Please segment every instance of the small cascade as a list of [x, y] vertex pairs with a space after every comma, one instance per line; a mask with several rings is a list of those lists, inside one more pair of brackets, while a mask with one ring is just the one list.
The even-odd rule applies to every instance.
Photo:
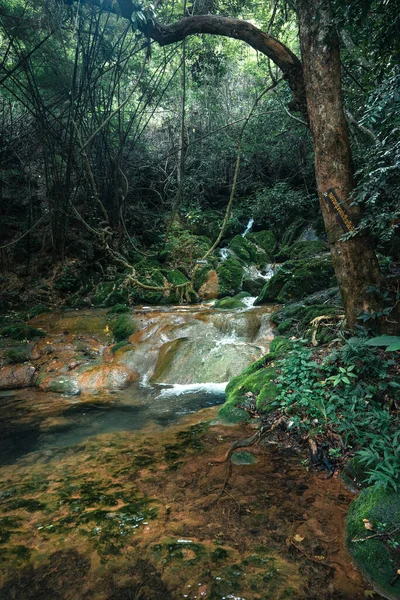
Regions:
[[248, 278], [254, 280], [260, 279], [266, 281], [268, 281], [274, 274], [276, 269], [275, 265], [270, 263], [271, 264], [267, 264], [265, 268], [261, 270], [254, 265], [250, 265], [245, 267], [245, 273]]
[[219, 251], [220, 257], [222, 262], [223, 262], [229, 257], [232, 252], [229, 248], [220, 248]]
[[244, 237], [250, 232], [254, 223], [254, 218], [250, 218], [246, 227], [245, 231], [241, 234], [243, 238]]

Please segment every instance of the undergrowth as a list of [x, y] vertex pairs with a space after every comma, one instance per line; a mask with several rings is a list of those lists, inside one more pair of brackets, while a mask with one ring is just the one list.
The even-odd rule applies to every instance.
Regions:
[[310, 438], [327, 437], [336, 441], [330, 449], [330, 455], [335, 459], [353, 453], [365, 468], [368, 483], [375, 483], [386, 488], [400, 489], [400, 433], [398, 417], [398, 408], [400, 404], [400, 379], [394, 354], [371, 347], [365, 337], [349, 338], [339, 349], [327, 353], [326, 349], [314, 351], [307, 347], [304, 340], [297, 341], [292, 349], [277, 365], [279, 373], [277, 383], [279, 393], [275, 403], [277, 409], [288, 416], [290, 429]]

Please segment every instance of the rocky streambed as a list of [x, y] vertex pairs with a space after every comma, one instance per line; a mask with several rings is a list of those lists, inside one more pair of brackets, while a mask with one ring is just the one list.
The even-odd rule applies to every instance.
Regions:
[[[227, 311], [205, 306], [138, 310], [125, 315], [135, 330], [121, 343], [113, 343], [118, 317], [103, 310], [56, 312], [38, 316], [29, 323], [47, 335], [23, 345], [27, 361], [5, 365], [1, 376], [12, 378], [13, 369], [29, 368], [33, 374], [26, 381], [1, 392], [0, 543], [1, 575], [0, 598], [93, 600], [206, 598], [255, 600], [290, 598], [317, 599], [364, 598], [365, 587], [344, 549], [344, 520], [352, 496], [337, 479], [327, 481], [324, 473], [306, 471], [299, 455], [284, 437], [272, 439], [252, 453], [237, 453], [228, 486], [223, 489], [227, 466], [223, 459], [233, 440], [251, 435], [250, 425], [227, 426], [217, 420], [217, 404], [223, 403], [225, 383], [267, 351], [272, 336], [269, 320], [271, 307], [245, 307]], [[5, 339], [1, 351], [3, 357], [22, 345]]]

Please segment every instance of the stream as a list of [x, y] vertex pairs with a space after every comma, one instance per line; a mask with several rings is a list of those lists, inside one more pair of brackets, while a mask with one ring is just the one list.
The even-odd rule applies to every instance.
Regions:
[[132, 311], [138, 329], [127, 342], [113, 347], [110, 315], [105, 310], [57, 311], [38, 316], [30, 323], [48, 333], [32, 350], [39, 376], [40, 387], [0, 392], [0, 564], [0, 596], [2, 600], [102, 600], [210, 598], [215, 600], [364, 599], [365, 584], [352, 566], [344, 547], [344, 519], [352, 496], [337, 477], [328, 480], [325, 473], [306, 470], [303, 457], [288, 440], [275, 438], [248, 453], [238, 453], [226, 491], [221, 495], [227, 467], [223, 459], [232, 442], [253, 434], [251, 426], [226, 426], [217, 419], [218, 405], [224, 401], [226, 382], [266, 352], [273, 335], [270, 323], [271, 306], [253, 307], [249, 298], [245, 308], [227, 311], [210, 306], [144, 307]]

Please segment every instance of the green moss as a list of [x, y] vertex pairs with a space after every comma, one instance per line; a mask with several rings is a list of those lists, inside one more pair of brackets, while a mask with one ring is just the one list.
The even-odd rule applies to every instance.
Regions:
[[91, 299], [93, 306], [101, 306], [110, 307], [116, 304], [128, 304], [129, 293], [128, 289], [122, 285], [124, 281], [124, 276], [119, 275], [116, 280], [112, 281], [100, 282], [96, 287], [92, 295]]
[[131, 335], [136, 332], [137, 328], [134, 320], [131, 316], [126, 314], [121, 314], [123, 315], [119, 316], [115, 324], [112, 329], [114, 337], [118, 342], [120, 342], [126, 339]]
[[[308, 306], [296, 303], [287, 305], [282, 309], [273, 313], [270, 321], [277, 326], [278, 332], [299, 337], [309, 334], [311, 329], [310, 325], [312, 320], [319, 316], [335, 316], [342, 313], [342, 309], [339, 307], [316, 304]], [[325, 343], [337, 334], [322, 323], [317, 329], [317, 341]]]
[[187, 294], [184, 293], [188, 290], [190, 282], [188, 278], [180, 271], [175, 269], [176, 270], [162, 270], [163, 275], [169, 283], [175, 286], [185, 285], [184, 288], [173, 289], [162, 299], [162, 304], [180, 304]]
[[256, 246], [245, 238], [240, 235], [236, 235], [229, 243], [229, 248], [234, 252], [237, 257], [246, 263], [257, 263], [257, 250]]
[[251, 295], [246, 292], [242, 292], [232, 297], [226, 297], [219, 300], [215, 303], [214, 308], [223, 309], [230, 309], [243, 308], [246, 306], [243, 302], [242, 299]]
[[266, 366], [270, 363], [278, 356], [274, 353], [270, 353], [257, 361], [251, 365], [235, 378], [231, 379], [226, 388], [226, 401], [219, 410], [218, 417], [224, 422], [231, 424], [248, 421], [248, 413], [241, 406], [246, 407], [255, 403], [258, 410], [266, 412], [271, 409], [271, 403], [275, 399], [277, 392], [277, 388], [273, 381], [277, 376], [275, 368]]
[[299, 235], [306, 225], [306, 221], [302, 218], [300, 218], [293, 223], [287, 227], [282, 236], [282, 246], [290, 246]]
[[47, 335], [44, 331], [23, 323], [17, 323], [6, 327], [0, 330], [0, 335], [16, 340], [20, 340], [31, 339], [39, 337], [43, 337]]
[[27, 345], [21, 345], [10, 349], [5, 350], [4, 355], [7, 362], [11, 364], [16, 363], [21, 363], [29, 360], [31, 353], [31, 346]]
[[109, 309], [108, 314], [120, 314], [129, 313], [131, 309], [127, 305], [118, 303]]
[[213, 270], [213, 268], [208, 264], [206, 265], [199, 267], [201, 268], [196, 269], [193, 280], [194, 289], [198, 291], [205, 282], [207, 280], [209, 272]]
[[291, 328], [292, 324], [292, 320], [288, 319], [280, 323], [277, 329], [279, 333], [280, 334], [284, 334], [288, 332]]
[[266, 284], [263, 289], [260, 295], [255, 302], [256, 305], [276, 301], [284, 303], [303, 298], [312, 293], [322, 290], [331, 286], [333, 282], [334, 274], [331, 258], [327, 256], [306, 260], [286, 261], [282, 266]]
[[122, 348], [126, 348], [131, 347], [133, 346], [128, 342], [129, 341], [123, 340], [112, 346], [111, 351], [111, 353], [114, 354], [119, 350]]
[[265, 230], [261, 231], [248, 233], [246, 237], [252, 242], [264, 250], [269, 260], [271, 260], [275, 250], [277, 243], [276, 238], [274, 234], [271, 230]]
[[285, 261], [291, 259], [303, 259], [312, 257], [316, 255], [327, 251], [327, 246], [323, 242], [316, 240], [309, 240], [307, 241], [300, 241], [288, 246], [283, 247], [280, 251], [275, 257], [275, 260], [279, 262]]
[[240, 451], [232, 454], [231, 458], [231, 462], [236, 465], [251, 465], [256, 463], [257, 461], [256, 457], [254, 455], [247, 451]]
[[[398, 568], [398, 550], [393, 548], [384, 538], [384, 532], [398, 530], [391, 535], [392, 542], [400, 544], [400, 498], [398, 493], [390, 489], [386, 490], [382, 487], [373, 486], [362, 491], [359, 496], [350, 506], [346, 529], [346, 540], [347, 546], [355, 562], [369, 580], [373, 583], [374, 587], [386, 597], [394, 600], [400, 598], [400, 582], [399, 578], [391, 585]], [[372, 533], [365, 528], [364, 519], [368, 520], [372, 525], [374, 533], [380, 527], [383, 534], [363, 541], [355, 542], [354, 539], [363, 539]]]
[[17, 533], [20, 524], [22, 520], [17, 517], [5, 516], [0, 518], [0, 544], [3, 544], [9, 541], [10, 537], [15, 533]]
[[241, 291], [243, 276], [243, 268], [241, 263], [237, 259], [230, 257], [222, 263], [217, 269], [219, 288], [219, 297], [222, 297], [235, 294]]
[[28, 310], [28, 318], [31, 319], [39, 315], [49, 312], [50, 310], [48, 306], [42, 304], [38, 304]]
[[210, 557], [213, 562], [217, 562], [225, 559], [229, 556], [229, 552], [224, 548], [223, 547], [219, 547], [210, 553]]
[[45, 508], [44, 504], [34, 499], [26, 499], [22, 498], [20, 499], [14, 499], [7, 503], [7, 510], [14, 510], [21, 509], [25, 510], [30, 513], [41, 511]]
[[270, 353], [275, 353], [279, 355], [288, 351], [292, 349], [293, 343], [293, 342], [285, 337], [281, 336], [277, 336], [271, 341], [270, 346]]
[[[55, 378], [45, 384], [46, 391], [49, 391], [69, 395], [75, 395], [79, 394], [79, 388], [77, 383], [75, 379], [66, 375], [55, 377]], [[37, 381], [37, 384], [40, 384], [42, 380], [40, 376]]]

